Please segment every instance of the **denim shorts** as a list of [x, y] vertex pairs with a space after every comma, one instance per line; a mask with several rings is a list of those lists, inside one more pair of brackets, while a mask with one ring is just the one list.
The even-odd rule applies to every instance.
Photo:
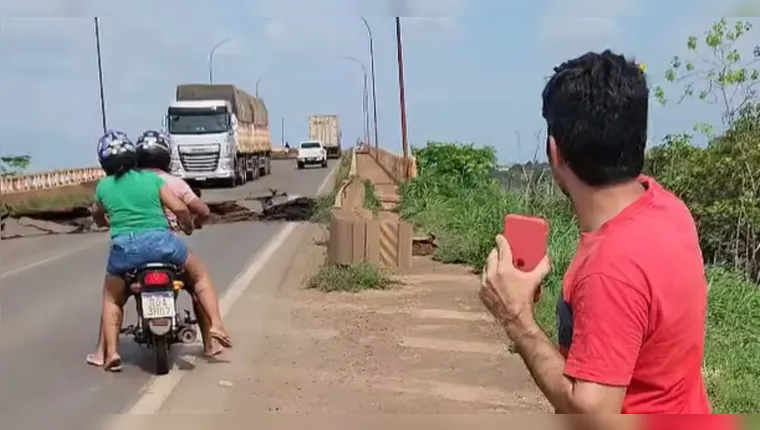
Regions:
[[121, 276], [132, 270], [150, 263], [167, 263], [182, 267], [186, 263], [189, 252], [185, 243], [169, 229], [135, 233], [120, 233], [111, 238], [110, 250], [106, 270], [109, 275], [116, 276]]

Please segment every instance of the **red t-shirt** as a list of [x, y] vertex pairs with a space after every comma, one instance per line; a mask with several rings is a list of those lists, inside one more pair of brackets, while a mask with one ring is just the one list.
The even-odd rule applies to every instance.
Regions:
[[711, 410], [701, 370], [704, 351], [708, 289], [696, 226], [686, 205], [650, 178], [639, 179], [646, 188], [644, 195], [596, 231], [582, 234], [578, 250], [563, 279], [563, 293], [558, 303], [559, 335], [560, 348], [566, 358], [565, 373], [570, 377], [612, 386], [627, 387], [622, 413], [641, 414], [709, 414]]

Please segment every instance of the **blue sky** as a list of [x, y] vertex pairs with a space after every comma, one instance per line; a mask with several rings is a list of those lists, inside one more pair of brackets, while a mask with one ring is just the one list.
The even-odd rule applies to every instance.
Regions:
[[[393, 14], [403, 15], [409, 132], [411, 144], [420, 145], [428, 140], [461, 141], [495, 146], [503, 163], [533, 158], [537, 134], [545, 129], [540, 113], [540, 91], [553, 66], [585, 51], [609, 48], [635, 57], [647, 65], [651, 84], [659, 83], [671, 56], [684, 53], [687, 35], [701, 35], [718, 16], [756, 11], [757, 3], [708, 0], [541, 0], [505, 3], [480, 0], [227, 0], [215, 3], [198, 0], [134, 0], [127, 2], [83, 0], [14, 0], [0, 5], [0, 17], [0, 26], [0, 94], [4, 94], [0, 115], [0, 154], [27, 153], [33, 156], [33, 170], [95, 165], [94, 145], [101, 129], [91, 15], [100, 15], [109, 126], [133, 135], [157, 127], [178, 83], [207, 81], [209, 51], [220, 39], [232, 39], [218, 50], [214, 62], [215, 81], [235, 84], [253, 94], [256, 81], [261, 78], [260, 93], [268, 106], [274, 142], [280, 142], [280, 119], [285, 117], [287, 141], [294, 142], [306, 138], [308, 114], [337, 113], [341, 117], [344, 140], [350, 146], [362, 133], [361, 97], [362, 77], [360, 66], [342, 58], [350, 55], [369, 64], [367, 35], [359, 16], [367, 16], [375, 37], [380, 145], [396, 152], [401, 148]], [[667, 133], [688, 130], [695, 121], [718, 121], [716, 108], [696, 103], [662, 107], [653, 104], [651, 133], [655, 141]]]

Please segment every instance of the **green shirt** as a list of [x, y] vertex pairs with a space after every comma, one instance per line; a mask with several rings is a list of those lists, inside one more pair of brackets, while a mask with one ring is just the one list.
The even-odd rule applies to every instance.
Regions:
[[99, 204], [105, 209], [110, 221], [110, 233], [112, 237], [122, 233], [134, 233], [165, 229], [169, 228], [160, 196], [160, 189], [164, 184], [164, 180], [154, 172], [146, 171], [131, 170], [120, 177], [108, 176], [100, 180], [96, 187], [95, 196]]

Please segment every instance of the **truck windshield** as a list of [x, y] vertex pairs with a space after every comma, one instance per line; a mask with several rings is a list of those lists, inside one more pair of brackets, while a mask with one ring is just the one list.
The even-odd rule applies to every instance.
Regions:
[[202, 134], [221, 133], [229, 131], [230, 127], [230, 116], [226, 113], [212, 113], [200, 112], [198, 113], [184, 113], [180, 115], [169, 115], [168, 127], [170, 134]]
[[300, 144], [300, 147], [304, 149], [308, 149], [319, 148], [320, 146], [321, 145], [317, 142], [304, 142]]

